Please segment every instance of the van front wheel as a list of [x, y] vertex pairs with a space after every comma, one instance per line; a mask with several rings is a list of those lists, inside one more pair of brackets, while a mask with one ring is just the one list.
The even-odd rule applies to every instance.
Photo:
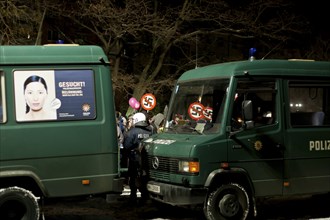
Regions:
[[7, 188], [0, 189], [0, 219], [14, 220], [18, 219], [29, 220], [38, 220], [40, 215], [39, 210], [39, 206], [36, 197], [29, 191], [25, 189], [17, 187], [11, 187]]
[[234, 183], [230, 183], [221, 186], [209, 194], [209, 195], [204, 206], [204, 211], [205, 217], [209, 220], [238, 220], [238, 219], [242, 220], [246, 219], [249, 214], [250, 207], [249, 196], [244, 188], [238, 184]]

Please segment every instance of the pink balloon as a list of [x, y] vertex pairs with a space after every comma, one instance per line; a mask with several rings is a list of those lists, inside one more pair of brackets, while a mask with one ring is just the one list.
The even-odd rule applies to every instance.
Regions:
[[129, 104], [134, 110], [135, 108], [135, 103], [138, 102], [134, 97], [131, 97], [129, 100]]
[[140, 104], [141, 103], [137, 102], [135, 103], [133, 108], [136, 110], [138, 110], [140, 108]]

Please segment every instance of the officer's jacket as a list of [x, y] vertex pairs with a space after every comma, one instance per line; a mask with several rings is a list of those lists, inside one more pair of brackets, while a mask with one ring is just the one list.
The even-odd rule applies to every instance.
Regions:
[[123, 145], [125, 149], [130, 150], [136, 150], [139, 146], [140, 143], [142, 139], [147, 138], [152, 135], [152, 131], [147, 127], [139, 127], [135, 126], [137, 127], [132, 127], [126, 134], [125, 136]]

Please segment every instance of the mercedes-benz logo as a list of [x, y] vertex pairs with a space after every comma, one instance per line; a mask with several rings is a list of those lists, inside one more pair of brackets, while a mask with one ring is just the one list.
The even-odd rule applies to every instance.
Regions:
[[152, 160], [152, 166], [154, 169], [158, 169], [159, 165], [159, 159], [157, 157], [153, 157]]

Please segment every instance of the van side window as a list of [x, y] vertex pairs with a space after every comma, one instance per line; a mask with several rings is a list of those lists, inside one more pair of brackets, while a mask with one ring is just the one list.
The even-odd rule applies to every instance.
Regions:
[[6, 120], [6, 113], [5, 98], [5, 94], [4, 89], [5, 91], [4, 78], [4, 74], [1, 70], [0, 72], [0, 123], [4, 123]]
[[275, 80], [268, 80], [270, 79], [252, 81], [244, 79], [239, 79], [237, 86], [233, 108], [232, 119], [232, 126], [234, 130], [243, 125], [245, 120], [242, 113], [242, 102], [248, 100], [252, 101], [252, 123], [254, 127], [258, 127], [275, 123], [276, 115], [275, 109], [276, 103], [275, 104], [276, 98]]
[[290, 113], [290, 118], [291, 126], [295, 127], [314, 126], [319, 126], [330, 125], [330, 82], [322, 81], [289, 81], [289, 91]]

